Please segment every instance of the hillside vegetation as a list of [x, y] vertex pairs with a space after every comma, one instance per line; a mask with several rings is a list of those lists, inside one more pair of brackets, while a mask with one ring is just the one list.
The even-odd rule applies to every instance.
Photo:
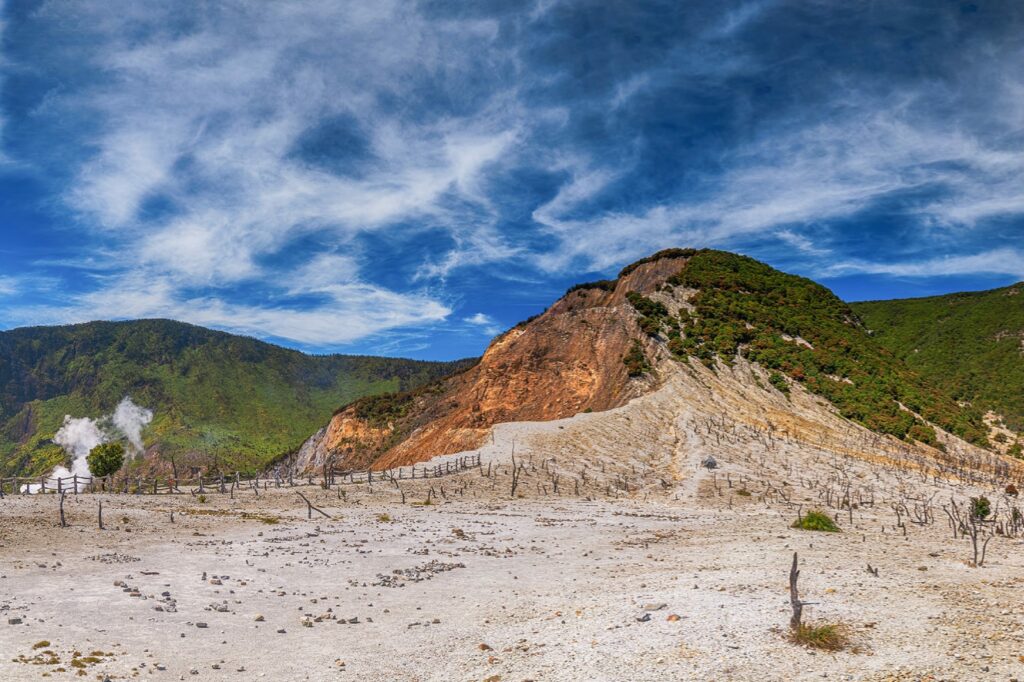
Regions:
[[66, 415], [96, 417], [110, 412], [125, 395], [154, 412], [154, 419], [143, 434], [147, 446], [156, 444], [164, 457], [197, 453], [196, 461], [230, 470], [256, 470], [286, 450], [294, 449], [324, 422], [339, 405], [363, 396], [413, 389], [469, 364], [465, 361], [444, 363], [343, 355], [313, 356], [247, 338], [167, 320], [143, 320], [128, 322], [98, 322], [71, 326], [24, 328], [0, 333], [0, 473], [40, 474], [64, 460], [63, 452], [50, 441]]
[[668, 349], [678, 357], [693, 356], [712, 366], [715, 357], [728, 361], [740, 354], [771, 371], [770, 382], [785, 393], [789, 385], [783, 375], [830, 401], [846, 417], [880, 433], [937, 445], [931, 422], [971, 442], [985, 445], [987, 430], [978, 409], [960, 407], [950, 394], [930, 384], [870, 337], [849, 306], [824, 287], [808, 279], [783, 273], [751, 258], [714, 250], [693, 251], [687, 265], [664, 285], [667, 291], [679, 286], [697, 291], [687, 300], [693, 308], [672, 316], [664, 304], [633, 293], [628, 298], [640, 316], [640, 328], [647, 334], [667, 338]]
[[959, 400], [968, 401], [984, 410], [993, 410], [1003, 415], [1008, 426], [1018, 431], [1024, 430], [1024, 282], [1006, 288], [925, 298], [855, 303], [852, 307], [874, 334], [874, 338], [921, 375]]

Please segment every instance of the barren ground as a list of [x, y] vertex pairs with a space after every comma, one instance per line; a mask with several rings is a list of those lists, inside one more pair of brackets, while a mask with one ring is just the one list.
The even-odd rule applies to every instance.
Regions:
[[[543, 424], [501, 425], [484, 453], [484, 469], [433, 481], [401, 482], [406, 504], [392, 483], [344, 487], [344, 491], [300, 488], [332, 517], [307, 519], [305, 505], [291, 489], [206, 496], [81, 495], [66, 502], [69, 528], [59, 528], [55, 495], [0, 499], [0, 680], [53, 678], [292, 680], [811, 680], [1024, 680], [1022, 540], [997, 537], [989, 544], [986, 566], [973, 569], [967, 540], [954, 540], [941, 510], [935, 523], [897, 528], [890, 501], [934, 498], [934, 511], [948, 496], [976, 494], [975, 489], [871, 463], [886, 447], [850, 454], [859, 436], [845, 425], [847, 441], [816, 447], [814, 430], [830, 423], [805, 395], [786, 400], [768, 390], [741, 409], [716, 406], [705, 396], [680, 405], [678, 385], [611, 412]], [[793, 551], [799, 552], [807, 620], [843, 624], [852, 644], [836, 654], [803, 648], [785, 640], [789, 614], [788, 571]], [[826, 505], [843, 480], [855, 481], [856, 510], [832, 505], [843, 532], [832, 534], [790, 529], [798, 511]], [[750, 430], [758, 419], [776, 420], [772, 405], [809, 418], [779, 429], [770, 443]], [[513, 440], [519, 461], [527, 463], [516, 499], [510, 499], [509, 456]], [[713, 452], [721, 467], [712, 473], [697, 467], [702, 456]], [[102, 499], [107, 530], [97, 529], [96, 509]], [[708, 415], [724, 413], [737, 421], [708, 424]], [[729, 396], [728, 386], [715, 386], [715, 396]]]

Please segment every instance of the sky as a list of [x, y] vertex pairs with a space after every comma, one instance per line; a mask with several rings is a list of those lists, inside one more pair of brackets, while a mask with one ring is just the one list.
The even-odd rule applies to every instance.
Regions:
[[135, 0], [0, 1], [0, 328], [94, 320], [165, 317], [246, 334], [310, 352], [344, 352], [441, 359], [478, 355], [494, 334], [544, 309], [574, 283], [612, 276], [624, 265], [664, 247], [712, 247], [744, 253], [786, 271], [817, 279], [846, 300], [906, 297], [1003, 286], [1024, 279], [1024, 3], [1017, 1], [796, 1], [422, 0], [140, 3]]

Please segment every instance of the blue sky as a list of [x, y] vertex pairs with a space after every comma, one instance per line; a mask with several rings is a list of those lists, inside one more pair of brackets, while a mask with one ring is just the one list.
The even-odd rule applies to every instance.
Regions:
[[1024, 279], [1024, 8], [1021, 2], [644, 1], [627, 2], [551, 0], [159, 3], [0, 1], [0, 328], [102, 319], [168, 317], [256, 336], [313, 352], [341, 351], [442, 359], [479, 354], [492, 334], [543, 309], [572, 283], [611, 275], [628, 262], [670, 246], [710, 246], [746, 253], [782, 269], [817, 279], [848, 300], [912, 296], [1000, 286]]

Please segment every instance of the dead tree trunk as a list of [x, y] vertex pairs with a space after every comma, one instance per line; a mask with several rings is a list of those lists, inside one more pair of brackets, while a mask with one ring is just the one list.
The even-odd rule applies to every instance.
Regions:
[[790, 600], [793, 612], [791, 617], [790, 624], [791, 629], [797, 630], [801, 627], [802, 611], [803, 604], [799, 598], [797, 583], [800, 572], [798, 569], [798, 554], [794, 551], [792, 564], [789, 576]]
[[59, 504], [60, 526], [65, 527], [67, 526], [64, 509], [64, 505], [66, 494], [64, 491], [60, 491]]
[[300, 496], [307, 504], [307, 515], [308, 519], [311, 519], [312, 511], [316, 511], [325, 517], [329, 519], [331, 518], [327, 513], [320, 509], [316, 507], [300, 492], [296, 491], [296, 494]]

